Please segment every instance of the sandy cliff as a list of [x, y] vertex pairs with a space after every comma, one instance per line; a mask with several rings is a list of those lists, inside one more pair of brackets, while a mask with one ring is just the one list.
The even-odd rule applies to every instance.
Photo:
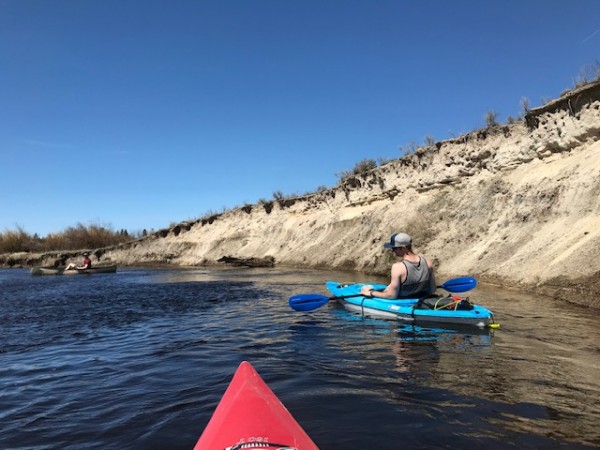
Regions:
[[599, 307], [600, 279], [600, 83], [595, 83], [530, 112], [522, 123], [481, 130], [419, 150], [413, 154], [346, 181], [330, 190], [303, 197], [247, 206], [197, 221], [182, 223], [136, 242], [101, 252], [103, 257], [125, 264], [168, 261], [173, 264], [192, 265], [211, 263], [226, 255], [242, 258], [274, 257], [277, 265], [342, 268], [387, 275], [392, 256], [381, 247], [393, 231], [405, 231], [413, 236], [415, 250], [434, 259], [440, 278], [468, 274], [485, 281], [532, 290], [584, 305]]

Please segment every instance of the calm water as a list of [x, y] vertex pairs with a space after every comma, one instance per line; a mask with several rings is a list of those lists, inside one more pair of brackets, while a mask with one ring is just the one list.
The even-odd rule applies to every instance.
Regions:
[[361, 275], [341, 272], [266, 270], [200, 270], [122, 270], [112, 275], [31, 277], [26, 270], [0, 270], [0, 447], [6, 449], [148, 449], [192, 449], [239, 363], [245, 359], [251, 362], [321, 449], [508, 449], [597, 448], [600, 444], [600, 315], [580, 308], [503, 290], [480, 287], [470, 293], [471, 299], [493, 310], [502, 327], [493, 334], [411, 327], [387, 321], [360, 318], [332, 303], [311, 313], [296, 313], [287, 306], [287, 298], [296, 293], [324, 292], [324, 280], [367, 281]]

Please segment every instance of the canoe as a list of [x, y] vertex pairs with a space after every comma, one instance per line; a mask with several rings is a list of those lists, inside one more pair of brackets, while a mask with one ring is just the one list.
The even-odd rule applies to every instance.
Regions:
[[[459, 297], [454, 294], [445, 297], [440, 295], [433, 296], [427, 299], [413, 298], [392, 300], [360, 296], [356, 296], [364, 284], [345, 284], [334, 281], [326, 281], [326, 287], [347, 310], [366, 316], [400, 320], [408, 323], [423, 324], [438, 324], [462, 326], [466, 325], [481, 327], [493, 326], [494, 322], [493, 312], [481, 306], [471, 303], [468, 298]], [[365, 284], [370, 284], [377, 290], [384, 289], [387, 285], [369, 283]], [[353, 296], [344, 298], [336, 297]]]
[[248, 361], [244, 361], [238, 367], [230, 383], [202, 434], [196, 444], [193, 450], [239, 450], [243, 449], [318, 450], [318, 448]]
[[94, 266], [88, 269], [79, 269], [65, 270], [64, 266], [63, 268], [45, 267], [32, 267], [30, 271], [32, 275], [68, 275], [87, 274], [110, 273], [115, 273], [117, 269], [117, 266], [113, 264], [114, 265], [104, 265]]
[[114, 265], [92, 266], [91, 268], [85, 269], [64, 270], [62, 275], [86, 274], [114, 273], [116, 272], [118, 266]]

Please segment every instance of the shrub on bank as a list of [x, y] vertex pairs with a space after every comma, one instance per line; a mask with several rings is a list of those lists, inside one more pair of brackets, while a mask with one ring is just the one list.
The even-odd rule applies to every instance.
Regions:
[[126, 242], [141, 237], [130, 233], [126, 230], [115, 231], [108, 227], [93, 224], [86, 226], [80, 223], [75, 226], [69, 227], [61, 232], [51, 233], [44, 237], [40, 237], [36, 234], [31, 235], [24, 230], [21, 226], [17, 226], [15, 230], [6, 230], [0, 234], [0, 253], [35, 252], [39, 252], [65, 250], [78, 250], [85, 249], [100, 248]]

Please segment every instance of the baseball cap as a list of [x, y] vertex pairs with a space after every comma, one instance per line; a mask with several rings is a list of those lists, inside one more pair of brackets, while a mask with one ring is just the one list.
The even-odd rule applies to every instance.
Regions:
[[412, 241], [411, 237], [405, 233], [393, 233], [388, 243], [384, 244], [384, 248], [388, 248], [405, 247], [411, 245]]

